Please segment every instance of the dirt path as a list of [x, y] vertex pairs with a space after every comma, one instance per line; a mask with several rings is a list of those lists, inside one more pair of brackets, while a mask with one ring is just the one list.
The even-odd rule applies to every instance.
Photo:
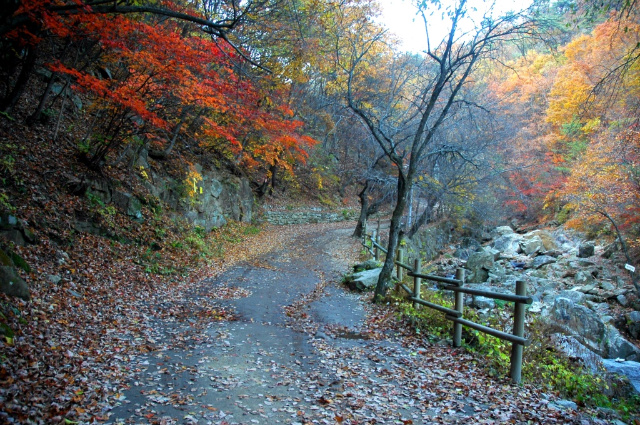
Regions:
[[[133, 359], [127, 364], [136, 374], [129, 387], [118, 397], [119, 403], [110, 413], [109, 423], [198, 424], [331, 424], [396, 423], [400, 424], [525, 422], [548, 423], [569, 423], [577, 421], [575, 412], [554, 402], [552, 396], [537, 393], [533, 388], [511, 386], [505, 381], [496, 381], [483, 374], [472, 357], [458, 349], [423, 345], [419, 339], [406, 338], [381, 325], [386, 313], [371, 309], [359, 296], [345, 292], [338, 281], [357, 256], [358, 247], [349, 236], [353, 229], [344, 225], [297, 226], [291, 239], [281, 247], [230, 269], [205, 285], [230, 295], [227, 299], [218, 301], [235, 320], [221, 320], [201, 312], [194, 319], [156, 322], [153, 338], [159, 349]], [[171, 309], [177, 306], [165, 305], [160, 308]], [[192, 296], [206, 298], [206, 293]]]

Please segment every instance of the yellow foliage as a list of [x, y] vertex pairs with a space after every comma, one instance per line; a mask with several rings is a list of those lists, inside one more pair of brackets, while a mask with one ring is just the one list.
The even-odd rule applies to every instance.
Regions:
[[197, 202], [198, 194], [203, 194], [203, 189], [201, 185], [203, 178], [201, 174], [195, 169], [192, 165], [184, 181], [185, 185], [187, 189], [187, 199], [189, 203], [193, 204]]

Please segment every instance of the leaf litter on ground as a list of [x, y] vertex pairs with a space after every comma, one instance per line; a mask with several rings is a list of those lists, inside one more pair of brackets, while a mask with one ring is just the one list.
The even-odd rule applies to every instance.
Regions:
[[[57, 248], [45, 244], [21, 253], [35, 265], [38, 258], [55, 259], [37, 263], [39, 277], [65, 271], [63, 281], [54, 285], [36, 278], [31, 302], [18, 302], [22, 320], [13, 345], [2, 346], [0, 402], [3, 419], [10, 423], [113, 423], [112, 410], [129, 403], [126, 393], [136, 387], [148, 402], [135, 407], [124, 423], [209, 423], [213, 424], [268, 423], [275, 419], [290, 424], [471, 423], [603, 423], [555, 404], [555, 396], [528, 385], [512, 385], [505, 379], [491, 378], [481, 366], [482, 361], [460, 348], [436, 345], [411, 332], [390, 306], [370, 304], [370, 293], [356, 297], [366, 312], [366, 321], [358, 328], [318, 322], [307, 306], [324, 297], [329, 285], [339, 286], [339, 275], [318, 268], [316, 287], [282, 309], [288, 328], [306, 335], [314, 351], [285, 362], [269, 360], [274, 354], [260, 349], [241, 376], [199, 367], [216, 360], [204, 352], [214, 346], [233, 353], [232, 335], [225, 333], [225, 324], [237, 319], [232, 308], [220, 305], [219, 300], [236, 300], [251, 294], [240, 282], [211, 285], [212, 280], [230, 268], [245, 263], [277, 273], [277, 267], [264, 261], [265, 254], [289, 248], [289, 252], [315, 257], [325, 255], [332, 261], [334, 270], [344, 271], [359, 258], [357, 241], [346, 237], [329, 247], [288, 246], [314, 232], [327, 231], [340, 225], [306, 225], [269, 228], [229, 249], [226, 258], [201, 267], [184, 277], [151, 275], [134, 262], [134, 253], [120, 246], [119, 257], [111, 253], [112, 244], [91, 236], [84, 237], [61, 258]], [[242, 391], [233, 402], [244, 416], [201, 401], [211, 392]], [[179, 374], [186, 376], [190, 386], [176, 389], [166, 381]], [[259, 370], [270, 373], [259, 387], [249, 385]], [[138, 381], [152, 366], [156, 369], [142, 381]], [[283, 261], [296, 262], [295, 256], [288, 254]], [[161, 408], [173, 408], [169, 415]], [[209, 385], [200, 385], [204, 377]]]

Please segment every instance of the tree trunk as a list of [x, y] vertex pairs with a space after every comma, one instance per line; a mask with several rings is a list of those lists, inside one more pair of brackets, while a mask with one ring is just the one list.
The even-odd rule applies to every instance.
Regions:
[[29, 79], [35, 66], [37, 57], [37, 46], [28, 47], [20, 73], [13, 88], [0, 103], [0, 109], [4, 112], [10, 112], [18, 102], [26, 87]]
[[56, 79], [58, 73], [52, 73], [44, 92], [36, 109], [27, 119], [25, 123], [29, 126], [31, 126], [40, 120], [41, 115], [48, 100], [52, 92], [52, 89]]
[[376, 286], [373, 302], [381, 302], [386, 295], [386, 293], [391, 284], [391, 276], [395, 266], [395, 253], [398, 246], [402, 219], [407, 200], [408, 187], [405, 178], [402, 174], [398, 176], [398, 188], [397, 201], [391, 219], [389, 233], [389, 238], [387, 248], [389, 254], [387, 255]]
[[363, 188], [358, 195], [360, 200], [361, 209], [358, 221], [356, 227], [352, 236], [354, 237], [361, 238], [366, 225], [365, 224], [367, 220], [369, 214], [368, 213], [369, 206], [368, 195], [370, 187], [370, 183], [367, 179]]

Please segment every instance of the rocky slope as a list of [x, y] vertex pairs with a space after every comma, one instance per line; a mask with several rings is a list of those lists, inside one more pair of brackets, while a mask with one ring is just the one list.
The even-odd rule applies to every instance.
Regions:
[[[497, 228], [481, 242], [473, 239], [465, 239], [463, 244], [452, 248], [452, 254], [444, 254], [435, 261], [440, 273], [452, 274], [457, 267], [465, 267], [467, 286], [498, 292], [514, 293], [516, 280], [525, 280], [534, 302], [528, 310], [529, 321], [539, 316], [552, 325], [557, 332], [554, 336], [559, 345], [569, 356], [581, 358], [585, 364], [594, 369], [605, 367], [628, 375], [636, 389], [640, 391], [640, 350], [637, 345], [640, 329], [640, 304], [621, 255], [617, 252], [615, 244], [604, 246], [588, 241], [562, 228], [533, 230], [525, 233], [517, 233], [510, 226]], [[481, 315], [488, 315], [498, 307], [494, 300], [478, 296], [467, 296], [466, 303], [477, 309]]]

